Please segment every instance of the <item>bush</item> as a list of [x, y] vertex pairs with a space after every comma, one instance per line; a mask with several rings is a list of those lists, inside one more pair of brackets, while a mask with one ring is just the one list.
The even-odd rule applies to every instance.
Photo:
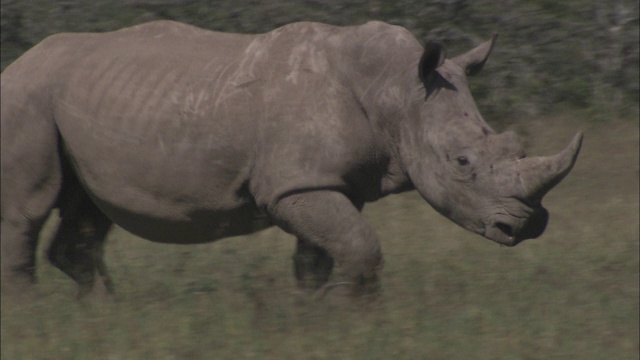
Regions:
[[308, 0], [293, 2], [278, 0], [222, 0], [218, 1], [196, 0], [96, 0], [89, 2], [78, 0], [34, 0], [30, 1], [2, 0], [1, 27], [2, 69], [25, 51], [50, 34], [66, 31], [108, 31], [155, 19], [171, 19], [215, 30], [237, 32], [264, 32], [293, 21], [309, 20], [341, 25], [354, 24], [376, 19], [407, 27], [418, 37], [438, 38], [448, 46], [450, 54], [457, 54], [489, 38], [492, 32], [500, 32], [499, 43], [483, 75], [471, 82], [478, 104], [487, 118], [499, 122], [509, 122], [515, 117], [548, 113], [560, 108], [590, 109], [591, 113], [606, 115], [637, 115], [639, 97], [638, 2], [629, 0], [609, 2], [578, 0], [559, 2], [552, 0], [502, 1], [432, 0], [373, 1], [351, 0], [339, 2], [327, 0]]

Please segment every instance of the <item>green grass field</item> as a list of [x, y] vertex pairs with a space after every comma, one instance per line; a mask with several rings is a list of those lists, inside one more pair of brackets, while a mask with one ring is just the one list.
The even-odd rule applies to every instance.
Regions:
[[[524, 121], [512, 127], [523, 137], [530, 154], [548, 155], [563, 148], [578, 129], [585, 132], [583, 151], [573, 172], [544, 199], [552, 218], [544, 236], [509, 249], [464, 231], [432, 210], [415, 192], [390, 197], [366, 206], [364, 212], [381, 236], [386, 261], [383, 276], [383, 294], [377, 302], [364, 304], [345, 301], [338, 288], [319, 301], [297, 291], [292, 276], [293, 237], [275, 229], [205, 245], [177, 246], [150, 243], [116, 228], [109, 236], [106, 256], [119, 292], [118, 302], [106, 297], [101, 287], [84, 302], [75, 301], [75, 284], [43, 260], [39, 260], [39, 297], [27, 303], [3, 299], [1, 359], [638, 359], [639, 273], [639, 129], [637, 120], [596, 123], [564, 116]], [[43, 232], [44, 239], [51, 231], [51, 226]]]

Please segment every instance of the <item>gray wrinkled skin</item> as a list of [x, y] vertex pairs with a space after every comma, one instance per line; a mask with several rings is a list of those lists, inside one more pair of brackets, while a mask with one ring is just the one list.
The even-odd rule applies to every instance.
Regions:
[[353, 277], [355, 292], [375, 290], [383, 258], [377, 236], [359, 212], [365, 204], [390, 194], [415, 189], [442, 214], [469, 230], [509, 247], [543, 233], [549, 215], [540, 205], [541, 198], [568, 173], [575, 162], [581, 143], [580, 133], [565, 150], [551, 157], [526, 158], [514, 133], [496, 134], [483, 120], [468, 89], [467, 77], [480, 71], [493, 47], [495, 38], [458, 57], [447, 59], [440, 43], [420, 44], [406, 29], [378, 22], [346, 28], [313, 23], [295, 23], [261, 35], [221, 34], [169, 21], [159, 21], [102, 34], [60, 34], [51, 36], [19, 58], [2, 73], [2, 183], [2, 292], [20, 288], [34, 279], [34, 256], [39, 229], [54, 206], [60, 209], [61, 225], [48, 252], [49, 260], [79, 283], [82, 295], [91, 289], [96, 272], [113, 289], [102, 258], [103, 239], [113, 223], [151, 241], [174, 243], [199, 243], [253, 232], [276, 225], [299, 238], [293, 266], [300, 286], [313, 289], [325, 284], [336, 261]]

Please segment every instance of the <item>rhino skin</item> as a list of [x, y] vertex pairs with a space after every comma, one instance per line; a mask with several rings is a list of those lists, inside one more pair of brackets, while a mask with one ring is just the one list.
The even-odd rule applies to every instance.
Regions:
[[214, 32], [171, 21], [158, 21], [106, 33], [66, 33], [50, 36], [6, 68], [1, 77], [1, 221], [2, 293], [28, 288], [35, 279], [35, 253], [40, 229], [53, 208], [60, 208], [60, 225], [47, 253], [51, 262], [79, 284], [80, 294], [89, 292], [98, 273], [110, 291], [114, 290], [103, 261], [104, 238], [113, 223], [149, 241], [184, 244], [199, 243], [258, 231], [274, 225], [298, 237], [293, 267], [300, 287], [315, 289], [327, 282], [336, 261], [352, 279], [354, 292], [376, 288], [383, 259], [379, 239], [360, 212], [364, 204], [391, 194], [416, 189], [436, 210], [464, 228], [509, 247], [543, 234], [549, 216], [540, 199], [573, 168], [583, 139], [580, 132], [564, 150], [550, 157], [526, 157], [514, 132], [496, 134], [483, 120], [468, 89], [467, 78], [483, 68], [496, 37], [457, 57], [447, 59], [442, 44], [433, 41], [422, 45], [407, 29], [378, 22], [342, 27], [306, 22], [290, 24], [265, 34], [249, 35]]

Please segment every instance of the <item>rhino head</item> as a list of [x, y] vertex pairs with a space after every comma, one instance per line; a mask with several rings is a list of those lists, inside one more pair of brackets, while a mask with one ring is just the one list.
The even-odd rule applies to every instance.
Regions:
[[576, 161], [582, 143], [582, 134], [578, 133], [567, 147], [556, 155], [545, 157], [527, 157], [514, 132], [496, 133], [486, 123], [478, 111], [467, 84], [467, 77], [479, 73], [493, 48], [495, 37], [457, 58], [447, 59], [442, 45], [437, 42], [428, 42], [418, 66], [421, 83], [416, 88], [413, 98], [414, 107], [401, 132], [400, 158], [407, 175], [422, 197], [439, 212], [465, 228], [503, 245], [513, 246], [524, 240], [540, 236], [546, 227], [549, 215], [541, 204], [542, 197], [569, 173]]

